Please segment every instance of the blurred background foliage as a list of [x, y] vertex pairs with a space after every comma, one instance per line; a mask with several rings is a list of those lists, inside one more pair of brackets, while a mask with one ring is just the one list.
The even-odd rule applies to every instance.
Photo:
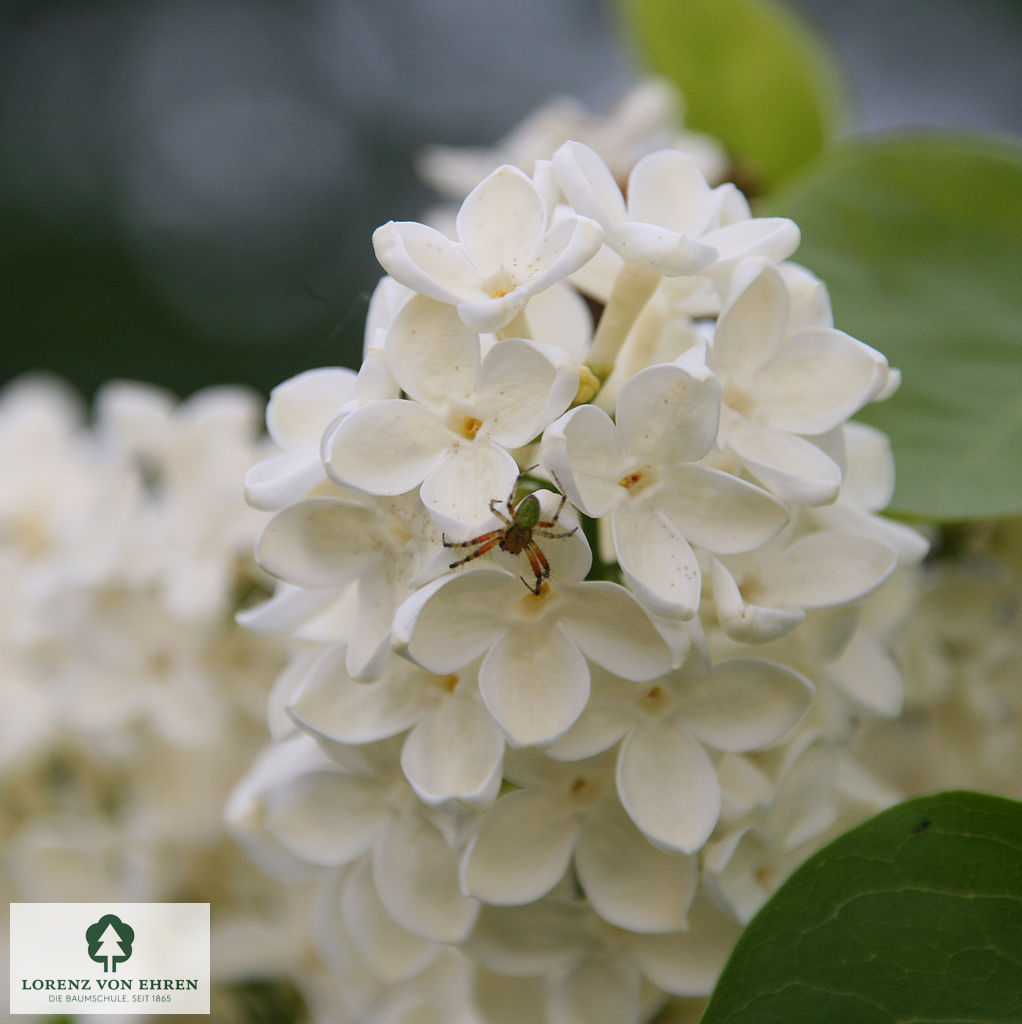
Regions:
[[[414, 176], [414, 154], [427, 142], [487, 144], [554, 92], [572, 93], [597, 110], [609, 104], [638, 72], [643, 25], [634, 26], [635, 5], [604, 0], [517, 0], [513, 6], [485, 0], [373, 0], [302, 0], [285, 6], [265, 0], [28, 0], [0, 6], [0, 381], [37, 368], [61, 375], [89, 395], [106, 378], [125, 377], [159, 383], [183, 395], [209, 383], [244, 382], [265, 391], [285, 377], [314, 365], [357, 363], [367, 295], [379, 274], [371, 250], [370, 231], [385, 219], [413, 218], [432, 197]], [[718, 4], [688, 3], [701, 11], [763, 8], [770, 32], [814, 34], [815, 76], [830, 89], [818, 124], [806, 113], [809, 157], [828, 134], [914, 125], [960, 126], [1002, 133], [1022, 133], [1022, 6], [1012, 0], [910, 0], [882, 4], [805, 0], [786, 9], [746, 0]], [[691, 96], [690, 120], [741, 148], [745, 131], [770, 142], [760, 123], [735, 132], [728, 121], [716, 126], [705, 95]], [[766, 183], [793, 170], [767, 156]], [[721, 97], [729, 78], [712, 83], [712, 96]]]

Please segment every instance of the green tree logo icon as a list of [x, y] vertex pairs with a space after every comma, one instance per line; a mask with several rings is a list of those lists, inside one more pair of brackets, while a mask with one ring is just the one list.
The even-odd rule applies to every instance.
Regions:
[[131, 956], [134, 937], [134, 929], [112, 914], [107, 914], [86, 929], [85, 935], [88, 945], [88, 956], [95, 961], [104, 964], [104, 972], [116, 972], [117, 964], [126, 961]]

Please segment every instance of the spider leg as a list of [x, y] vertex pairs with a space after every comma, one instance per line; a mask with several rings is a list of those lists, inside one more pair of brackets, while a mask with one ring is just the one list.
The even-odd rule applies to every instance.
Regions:
[[[491, 512], [495, 515], [502, 521], [510, 527], [513, 523], [513, 518], [509, 518], [497, 507], [499, 503], [499, 499], [491, 499], [489, 505]], [[514, 513], [514, 507], [511, 501], [511, 497], [513, 497], [514, 489], [507, 501], [509, 511], [513, 517]]]
[[456, 568], [486, 553], [499, 543], [500, 539], [503, 535], [503, 531], [496, 531], [497, 535], [482, 544], [466, 556], [449, 564], [450, 569]]
[[559, 532], [551, 532], [552, 528], [556, 526], [567, 500], [564, 489], [556, 475], [552, 473], [553, 479], [562, 493], [556, 510], [551, 520], [540, 520], [533, 528], [533, 532], [545, 537], [556, 538], [568, 537], [578, 530], [578, 525], [569, 530], [563, 530]]
[[530, 586], [523, 576], [522, 581], [531, 592], [539, 596], [543, 580], [549, 577], [550, 573], [549, 563], [538, 545], [530, 541], [523, 550], [524, 550], [536, 579], [534, 585]]
[[555, 473], [551, 471], [551, 476], [561, 494], [561, 500], [554, 516], [553, 521], [556, 522], [562, 510], [567, 498], [566, 491], [564, 487]]
[[578, 526], [569, 529], [564, 529], [557, 531], [543, 528], [554, 526], [554, 521], [548, 522], [540, 522], [533, 528], [532, 534], [555, 539], [565, 538], [572, 535], [578, 530]]
[[486, 543], [493, 538], [503, 535], [506, 531], [498, 529], [483, 534], [464, 542], [451, 542], [447, 541], [445, 535], [442, 535], [442, 541], [444, 546], [449, 548], [458, 547], [468, 547], [481, 545]]
[[[515, 513], [514, 497], [525, 475], [526, 475], [539, 465], [535, 464], [524, 469], [519, 472], [508, 496], [506, 500], [507, 510], [513, 521]], [[500, 516], [506, 522], [510, 522], [493, 507], [496, 503], [498, 499], [494, 499], [491, 503], [491, 510]]]

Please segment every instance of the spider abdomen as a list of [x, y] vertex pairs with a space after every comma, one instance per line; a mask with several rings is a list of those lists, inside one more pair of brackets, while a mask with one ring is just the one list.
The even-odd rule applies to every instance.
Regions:
[[528, 546], [532, 539], [532, 529], [515, 523], [508, 530], [498, 546], [513, 555], [518, 555]]

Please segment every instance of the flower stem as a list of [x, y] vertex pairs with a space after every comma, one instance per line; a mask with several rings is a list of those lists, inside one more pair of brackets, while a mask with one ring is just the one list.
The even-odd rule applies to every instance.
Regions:
[[626, 262], [622, 267], [614, 284], [610, 298], [600, 318], [588, 360], [588, 366], [600, 382], [605, 381], [613, 370], [616, 358], [635, 321], [654, 292], [662, 276], [657, 271]]

